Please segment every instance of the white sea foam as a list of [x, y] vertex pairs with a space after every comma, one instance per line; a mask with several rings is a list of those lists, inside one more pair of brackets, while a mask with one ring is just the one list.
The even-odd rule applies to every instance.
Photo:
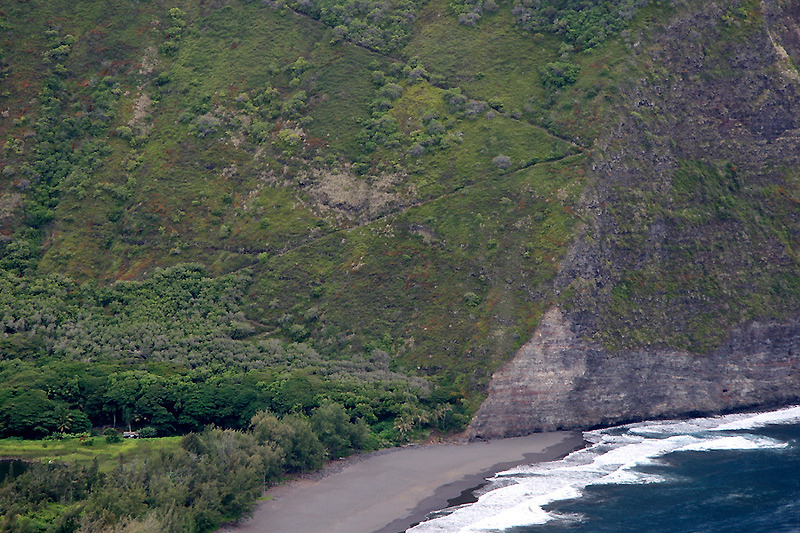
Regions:
[[788, 443], [752, 434], [725, 434], [730, 431], [739, 431], [771, 424], [800, 422], [800, 406], [771, 412], [680, 420], [646, 422], [586, 432], [583, 437], [591, 444], [558, 461], [520, 466], [500, 473], [490, 479], [476, 503], [459, 507], [449, 514], [426, 521], [409, 530], [409, 533], [494, 533], [521, 526], [541, 524], [554, 520], [575, 519], [544, 509], [554, 502], [580, 498], [585, 488], [592, 485], [657, 483], [665, 481], [665, 477], [643, 470], [639, 467], [658, 463], [665, 455], [675, 452], [706, 452], [716, 450], [784, 449]]
[[702, 451], [725, 450], [741, 450], [764, 449], [780, 449], [788, 447], [788, 443], [779, 441], [773, 439], [744, 436], [732, 436], [730, 437], [724, 437], [702, 441], [679, 448], [677, 451]]
[[688, 435], [695, 434], [699, 432], [714, 430], [720, 423], [721, 418], [696, 418], [698, 419], [683, 420], [651, 421], [628, 425], [628, 431], [632, 434], [658, 438], [662, 436], [675, 435]]
[[757, 428], [772, 424], [787, 424], [800, 422], [800, 406], [796, 406], [774, 411], [740, 415], [729, 415], [730, 420], [720, 425], [717, 430], [741, 430]]

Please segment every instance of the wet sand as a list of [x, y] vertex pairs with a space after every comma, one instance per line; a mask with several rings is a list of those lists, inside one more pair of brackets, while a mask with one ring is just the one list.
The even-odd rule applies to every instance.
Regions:
[[428, 513], [445, 507], [484, 482], [485, 478], [516, 465], [557, 459], [582, 446], [583, 440], [580, 433], [552, 432], [522, 437], [461, 444], [440, 444], [411, 446], [386, 450], [334, 463], [315, 475], [271, 488], [267, 493], [269, 500], [261, 502], [255, 510], [252, 518], [234, 527], [223, 528], [220, 532], [241, 533], [398, 533], [423, 520]]

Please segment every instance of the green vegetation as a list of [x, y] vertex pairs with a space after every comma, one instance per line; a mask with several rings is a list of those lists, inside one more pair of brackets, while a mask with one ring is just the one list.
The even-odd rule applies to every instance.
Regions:
[[571, 63], [561, 62], [553, 62], [547, 64], [539, 70], [542, 78], [542, 82], [545, 87], [555, 90], [574, 84], [577, 80], [580, 72], [580, 67]]
[[[578, 317], [592, 317], [585, 332], [612, 350], [661, 345], [704, 353], [720, 344], [729, 328], [754, 319], [784, 318], [799, 307], [796, 169], [774, 154], [768, 163], [739, 164], [740, 146], [723, 155], [695, 154], [685, 115], [715, 87], [752, 91], [748, 109], [706, 102], [699, 108], [723, 110], [715, 131], [761, 131], [749, 118], [772, 108], [780, 111], [764, 120], [773, 139], [794, 125], [777, 92], [750, 79], [739, 79], [742, 42], [759, 35], [764, 21], [757, 1], [730, 1], [710, 30], [677, 42], [701, 42], [695, 55], [714, 67], [700, 71], [670, 56], [672, 39], [657, 36], [683, 4], [632, 0], [584, 1], [403, 0], [331, 2], [327, 0], [192, 2], [183, 0], [31, 1], [4, 4], [0, 14], [0, 438], [0, 454], [43, 460], [28, 472], [0, 486], [1, 527], [11, 531], [206, 531], [245, 512], [262, 487], [288, 472], [316, 469], [325, 459], [463, 430], [480, 404], [491, 374], [529, 339], [545, 309], [557, 303]], [[160, 438], [116, 442], [121, 428]], [[565, 266], [590, 273], [591, 279], [557, 279]], [[69, 496], [56, 497], [69, 477], [81, 482]], [[578, 234], [586, 257], [566, 253]]]
[[[646, 196], [645, 201], [660, 208], [651, 210], [646, 216], [632, 214], [641, 199], [630, 198], [612, 209], [624, 232], [619, 245], [634, 249], [642, 247], [648, 237], [647, 232], [659, 225], [677, 236], [663, 243], [660, 256], [641, 262], [639, 267], [625, 270], [611, 292], [609, 311], [604, 317], [603, 341], [612, 349], [629, 348], [645, 345], [666, 345], [701, 353], [716, 348], [728, 336], [728, 327], [758, 319], [783, 317], [787, 311], [800, 305], [800, 282], [790, 273], [796, 258], [786, 257], [779, 260], [766, 262], [755, 256], [737, 253], [730, 236], [734, 236], [739, 246], [745, 242], [748, 249], [757, 250], [764, 245], [793, 248], [797, 240], [787, 232], [793, 216], [791, 195], [786, 190], [748, 184], [735, 166], [729, 163], [714, 165], [699, 161], [683, 161], [673, 175], [671, 195], [667, 198], [657, 193]], [[671, 309], [670, 316], [654, 317], [656, 309]], [[675, 320], [685, 321], [688, 327], [677, 329], [672, 326]]]
[[[43, 439], [41, 447], [75, 476], [87, 479], [85, 491], [70, 501], [40, 500], [31, 507], [16, 499], [5, 519], [33, 529], [134, 527], [138, 522], [201, 531], [243, 512], [247, 505], [215, 511], [207, 523], [198, 518], [194, 502], [170, 511], [153, 499], [101, 516], [101, 493], [115, 493], [118, 476], [143, 476], [156, 453], [118, 440], [118, 427], [160, 437], [205, 431], [206, 438], [256, 439], [282, 459], [259, 468], [260, 486], [287, 471], [319, 468], [323, 459], [463, 429], [480, 401], [488, 376], [531, 332], [546, 305], [515, 286], [548, 294], [575, 220], [571, 212], [581, 192], [584, 161], [575, 146], [520, 118], [521, 100], [507, 92], [471, 94], [431, 73], [421, 59], [397, 60], [413, 39], [424, 4], [233, 3], [212, 8], [156, 1], [131, 7], [120, 4], [19, 4], [6, 9], [10, 82], [3, 98], [15, 120], [3, 124], [3, 232], [1, 255], [0, 436]], [[185, 464], [187, 451], [173, 446], [160, 452], [159, 464]], [[517, 42], [525, 40], [504, 10], [504, 32]], [[543, 92], [534, 60], [531, 91]], [[60, 524], [53, 511], [64, 504], [69, 510]], [[554, 60], [555, 36], [541, 57]], [[118, 475], [110, 477], [116, 451], [121, 456]], [[100, 460], [93, 474], [83, 451]], [[148, 494], [149, 488], [130, 486], [125, 493]], [[262, 430], [250, 426], [258, 412], [261, 417]], [[35, 457], [21, 445], [16, 455]]]
[[99, 472], [107, 472], [112, 470], [119, 464], [120, 456], [129, 458], [140, 457], [163, 451], [174, 452], [179, 446], [181, 437], [167, 437], [155, 439], [121, 439], [116, 442], [109, 442], [106, 436], [91, 435], [87, 434], [66, 434], [57, 438], [38, 440], [11, 438], [0, 439], [0, 454], [4, 457], [16, 457], [32, 463], [49, 464], [52, 460], [86, 468], [96, 467]]
[[502, 102], [508, 114], [521, 114], [529, 101], [540, 102], [547, 97], [539, 76], [539, 67], [558, 58], [561, 42], [555, 35], [544, 35], [532, 36], [515, 28], [512, 15], [507, 7], [502, 7], [495, 12], [484, 17], [477, 28], [471, 28], [460, 24], [450, 15], [448, 3], [443, 0], [431, 0], [420, 14], [415, 32], [405, 50], [407, 56], [417, 58], [430, 71], [432, 82], [448, 87], [458, 87], [470, 98], [485, 101], [496, 99]]
[[[245, 514], [259, 496], [265, 484], [277, 481], [287, 472], [301, 472], [319, 468], [326, 457], [338, 457], [369, 445], [364, 424], [352, 424], [342, 408], [328, 403], [307, 419], [295, 414], [280, 418], [263, 411], [254, 416], [246, 432], [211, 428], [177, 438], [109, 443], [95, 437], [81, 437], [58, 441], [12, 441], [20, 445], [14, 455], [44, 460], [56, 456], [60, 462], [31, 462], [24, 471], [5, 480], [0, 487], [0, 526], [5, 531], [139, 531], [188, 531], [200, 533], [215, 530], [224, 522]], [[0, 441], [0, 450], [9, 450], [9, 441]]]
[[527, 31], [536, 32], [551, 31], [563, 36], [566, 42], [583, 50], [593, 48], [624, 28], [629, 22], [638, 8], [647, 3], [639, 0], [609, 0], [599, 1], [573, 0], [559, 0], [551, 2], [522, 1], [516, 2], [512, 11], [519, 25]]
[[[0, 391], [0, 436], [44, 437], [51, 434], [77, 433], [101, 426], [149, 427], [159, 436], [196, 431], [208, 425], [244, 429], [258, 409], [270, 409], [279, 414], [308, 413], [328, 401], [339, 402], [349, 408], [349, 416], [367, 419], [380, 433], [388, 423], [391, 429], [379, 436], [387, 442], [401, 441], [408, 435], [393, 433], [393, 420], [405, 409], [425, 411], [444, 407], [453, 412], [451, 423], [465, 416], [457, 396], [430, 402], [426, 383], [389, 370], [388, 356], [375, 353], [370, 357], [325, 359], [306, 343], [283, 343], [275, 339], [253, 339], [256, 327], [245, 318], [240, 306], [248, 280], [245, 272], [211, 279], [199, 265], [186, 265], [159, 271], [144, 282], [122, 282], [109, 287], [75, 283], [60, 277], [40, 278], [28, 286], [9, 276], [3, 288], [4, 330], [0, 375], [5, 383]], [[299, 333], [296, 325], [282, 319], [280, 327], [298, 341], [305, 340], [309, 332]], [[305, 313], [306, 324], [316, 321], [312, 313]]]
[[425, 2], [418, 0], [394, 0], [382, 2], [373, 1], [361, 2], [350, 0], [346, 2], [336, 2], [329, 0], [292, 0], [288, 2], [274, 1], [274, 7], [280, 9], [286, 4], [297, 11], [308, 15], [333, 28], [333, 43], [345, 39], [379, 52], [388, 53], [397, 51], [408, 39], [412, 23], [419, 8]]
[[[546, 2], [527, 0], [513, 2], [512, 14], [518, 26], [524, 30], [536, 33], [552, 32], [562, 36], [571, 48], [576, 46], [582, 49], [590, 49], [604, 41], [625, 27], [633, 16], [637, 9], [647, 2], [632, 0], [591, 1], [573, 0], [559, 0]], [[458, 22], [466, 26], [473, 27], [487, 14], [495, 13], [501, 7], [493, 0], [450, 0], [449, 7], [458, 17]]]
[[[252, 316], [257, 322], [283, 327], [308, 326], [305, 310], [316, 309], [313, 325], [308, 331], [315, 347], [323, 353], [373, 353], [376, 348], [394, 355], [395, 361], [437, 377], [452, 368], [453, 359], [458, 359], [461, 370], [447, 379], [460, 381], [471, 389], [478, 386], [494, 353], [510, 351], [522, 341], [539, 318], [543, 305], [514, 290], [513, 286], [545, 287], [555, 273], [575, 219], [569, 213], [581, 190], [582, 158], [578, 156], [558, 163], [537, 165], [503, 179], [478, 183], [381, 223], [326, 238], [315, 244], [269, 259], [265, 272], [252, 284], [251, 295], [261, 295], [264, 304]], [[468, 291], [480, 296], [482, 304], [464, 305], [463, 296]], [[499, 279], [498, 263], [510, 278]], [[428, 301], [426, 308], [415, 308], [414, 302]], [[523, 318], [510, 327], [506, 324], [515, 316]], [[309, 280], [319, 291], [305, 289]], [[463, 346], [460, 339], [472, 339], [468, 347]]]
[[[616, 45], [604, 45], [605, 74], [597, 79], [638, 79], [642, 85], [618, 81], [616, 98], [634, 103], [613, 103], [609, 112], [624, 130], [605, 135], [599, 130], [595, 159], [599, 168], [609, 165], [603, 172], [607, 212], [581, 241], [602, 257], [595, 280], [580, 276], [570, 282], [566, 303], [575, 316], [593, 315], [595, 338], [612, 351], [645, 347], [676, 348], [699, 354], [725, 348], [731, 330], [753, 322], [782, 321], [796, 315], [798, 306], [798, 238], [796, 233], [798, 176], [793, 164], [781, 162], [784, 149], [770, 147], [787, 125], [767, 110], [778, 103], [763, 96], [766, 86], [783, 84], [782, 77], [767, 62], [753, 70], [739, 68], [738, 57], [764, 36], [762, 8], [754, 1], [736, 1], [711, 18], [704, 9], [690, 10], [697, 26], [665, 25], [676, 6], [656, 5], [641, 9], [623, 40], [649, 51], [621, 61], [607, 55]], [[696, 111], [708, 103], [722, 101], [741, 119], [750, 133], [738, 139], [722, 122], [709, 128], [701, 124], [712, 115]], [[703, 66], [689, 66], [692, 52], [666, 44], [680, 41], [690, 34], [697, 37], [694, 49], [706, 47]], [[575, 101], [590, 81], [585, 62], [575, 85], [563, 90], [563, 98]], [[711, 95], [709, 87], [727, 87], [720, 95]], [[792, 98], [778, 104], [792, 106]]]

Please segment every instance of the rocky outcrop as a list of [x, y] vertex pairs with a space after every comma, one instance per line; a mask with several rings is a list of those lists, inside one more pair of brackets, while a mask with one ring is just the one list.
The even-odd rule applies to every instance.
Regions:
[[646, 419], [728, 412], [761, 406], [771, 406], [800, 401], [800, 318], [784, 323], [767, 322], [755, 323], [733, 331], [725, 344], [713, 352], [700, 356], [677, 350], [630, 350], [612, 354], [600, 346], [577, 336], [572, 324], [558, 308], [553, 308], [544, 315], [533, 337], [508, 364], [493, 376], [488, 397], [469, 426], [472, 438], [491, 438], [517, 436], [537, 431], [594, 427]]

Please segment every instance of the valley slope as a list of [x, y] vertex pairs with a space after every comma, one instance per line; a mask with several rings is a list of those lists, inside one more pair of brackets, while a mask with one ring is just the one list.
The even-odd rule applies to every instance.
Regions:
[[[800, 307], [800, 159], [797, 1], [656, 2], [536, 3], [409, 1], [366, 3], [216, 1], [78, 2], [32, 0], [3, 6], [0, 228], [2, 235], [4, 372], [13, 375], [68, 363], [83, 370], [102, 363], [104, 376], [143, 371], [133, 398], [98, 411], [84, 397], [41, 383], [19, 385], [0, 400], [11, 402], [25, 388], [40, 390], [42, 414], [59, 405], [97, 427], [123, 419], [171, 435], [213, 423], [242, 428], [257, 409], [310, 414], [328, 399], [344, 405], [353, 420], [364, 419], [381, 445], [463, 427], [491, 391], [473, 427], [483, 434], [517, 434], [554, 427], [581, 427], [651, 416], [722, 410], [795, 400], [796, 321]], [[152, 393], [177, 378], [206, 383], [194, 374], [211, 366], [253, 386], [246, 412], [220, 420], [185, 414], [185, 401]], [[630, 388], [637, 379], [665, 388], [694, 367], [707, 368], [709, 393], [639, 408], [596, 402], [612, 387]], [[548, 378], [581, 414], [564, 414], [535, 399]], [[523, 361], [556, 321], [566, 350], [539, 352], [536, 370]], [[734, 366], [757, 385], [742, 391], [715, 375]], [[568, 362], [580, 387], [553, 373], [574, 349], [594, 356]], [[507, 405], [518, 405], [523, 418], [491, 429]], [[24, 430], [46, 434], [58, 423], [43, 415]], [[750, 373], [763, 365], [785, 365], [785, 375]], [[650, 366], [685, 369], [650, 374]], [[374, 384], [367, 395], [357, 392], [363, 381]], [[770, 354], [760, 363], [749, 358], [752, 352]], [[491, 386], [488, 380], [517, 353]], [[701, 403], [713, 394], [735, 398]], [[617, 371], [604, 386], [594, 380]]]

